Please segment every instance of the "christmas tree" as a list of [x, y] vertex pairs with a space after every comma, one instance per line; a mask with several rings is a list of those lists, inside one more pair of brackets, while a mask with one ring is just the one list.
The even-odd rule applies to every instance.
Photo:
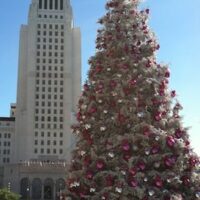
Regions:
[[200, 178], [196, 172], [199, 165], [199, 158], [191, 149], [187, 127], [184, 129], [180, 112], [182, 107], [176, 99], [176, 92], [168, 89], [170, 73], [168, 66], [159, 64], [156, 60], [155, 52], [160, 48], [155, 36], [148, 26], [149, 9], [139, 10], [139, 0], [112, 0], [106, 3], [107, 14], [99, 20], [101, 27], [98, 31], [96, 43], [97, 53], [89, 60], [90, 68], [87, 81], [84, 86], [83, 92], [78, 104], [77, 124], [73, 125], [73, 131], [77, 136], [77, 144], [72, 156], [72, 160], [67, 181], [67, 196], [74, 200], [82, 199], [93, 200], [190, 200], [200, 199]]

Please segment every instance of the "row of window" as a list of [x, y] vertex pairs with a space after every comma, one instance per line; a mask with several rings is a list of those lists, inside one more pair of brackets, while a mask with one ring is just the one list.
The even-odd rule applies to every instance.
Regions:
[[35, 112], [36, 114], [40, 113], [41, 114], [55, 114], [53, 115], [59, 114], [63, 114], [63, 110], [61, 109], [62, 110], [54, 109], [37, 109], [36, 107]]
[[11, 138], [11, 134], [9, 133], [0, 133], [0, 138]]
[[[50, 92], [58, 93], [58, 92], [62, 93], [63, 91], [63, 87], [60, 88], [54, 87], [55, 88], [51, 87], [38, 87], [37, 85], [36, 90], [36, 92], [42, 91], [43, 92], [47, 92], [52, 93]], [[49, 98], [53, 97], [51, 96], [51, 95], [47, 97]]]
[[[63, 154], [63, 149], [59, 149], [59, 151], [56, 149], [46, 149], [46, 154], [51, 154], [51, 153], [55, 154], [60, 153], [58, 154]], [[35, 154], [39, 154], [37, 153], [44, 154], [45, 153], [45, 149], [43, 148], [40, 149], [40, 151], [36, 148], [35, 147], [34, 152]]]
[[5, 122], [0, 122], [0, 126], [11, 126], [12, 124], [8, 122], [4, 123]]
[[49, 14], [51, 15], [43, 14], [45, 15], [40, 14], [39, 13], [38, 18], [46, 18], [44, 19], [48, 18], [53, 19], [51, 18], [58, 19], [63, 19], [63, 15], [55, 15]]
[[56, 57], [60, 56], [61, 58], [64, 57], [64, 53], [62, 52], [59, 53], [57, 52], [52, 53], [54, 52], [48, 52], [48, 55], [46, 51], [43, 52], [37, 51], [37, 56], [41, 56], [46, 57], [47, 56], [52, 57], [52, 56]]
[[4, 155], [10, 155], [10, 149], [4, 149], [1, 153], [1, 149], [0, 151], [0, 155], [2, 153]]
[[63, 129], [63, 124], [51, 124], [53, 123], [48, 124], [40, 123], [41, 124], [35, 123], [35, 128], [38, 129]]
[[[59, 43], [63, 44], [64, 43], [64, 39], [62, 37], [61, 39], [55, 38], [50, 38], [46, 39], [48, 38], [43, 38], [42, 42], [43, 40], [43, 43], [54, 43], [52, 42], [57, 43], [61, 42]], [[39, 38], [38, 37], [37, 42], [41, 42], [41, 39]], [[46, 35], [45, 33], [44, 35]]]
[[36, 72], [36, 77], [40, 77], [44, 78], [48, 77], [49, 78], [63, 78], [63, 76], [64, 78], [63, 73], [57, 74], [59, 73], [49, 73], [51, 72], [47, 73], [43, 72], [43, 73]]
[[64, 30], [64, 24], [37, 24], [37, 28], [40, 29], [41, 28], [45, 29], [49, 28], [50, 29], [54, 29], [58, 30], [59, 29]]
[[54, 132], [53, 133], [49, 132], [46, 133], [42, 131], [42, 132], [39, 133], [37, 130], [35, 133], [35, 137], [39, 137], [39, 135], [42, 137], [44, 137], [46, 134], [48, 138], [49, 137], [53, 136], [55, 139], [58, 135], [60, 138], [63, 138], [63, 132], [58, 133]]
[[64, 72], [63, 71], [63, 66], [57, 67], [59, 66], [43, 66], [37, 65], [36, 68], [36, 70], [41, 70], [45, 71], [45, 70], [49, 71], [53, 71], [53, 70], [57, 72], [58, 71]]
[[63, 10], [63, 0], [39, 0], [39, 9], [48, 9], [53, 10], [51, 9], [59, 10]]
[[4, 146], [10, 146], [11, 145], [10, 141], [5, 141], [1, 143], [1, 140], [0, 142], [0, 147], [1, 145]]
[[54, 51], [57, 50], [64, 50], [64, 45], [54, 45], [48, 44], [50, 45], [42, 44], [44, 45], [37, 44], [37, 49], [41, 49], [46, 50], [46, 49], [50, 50], [54, 49]]
[[50, 95], [40, 94], [36, 93], [35, 98], [36, 99], [50, 99], [59, 100], [57, 99], [62, 100], [63, 100], [63, 95], [56, 95], [58, 94], [53, 95], [49, 94]]
[[[46, 141], [46, 145], [49, 145], [47, 146], [51, 145], [51, 143], [55, 146], [59, 144], [60, 145], [62, 146], [63, 145], [63, 141], [62, 140], [58, 142], [60, 143], [58, 143], [55, 139], [54, 141], [48, 140]], [[45, 145], [45, 141], [43, 140], [42, 140], [39, 142], [40, 141], [36, 140], [34, 142], [35, 145], [39, 145], [40, 142], [40, 146], [41, 145]]]
[[40, 63], [44, 63], [42, 64], [46, 63], [51, 64], [51, 63], [58, 64], [58, 63], [63, 64], [64, 63], [64, 59], [49, 59], [51, 58], [47, 59], [43, 58], [44, 59], [37, 58], [36, 62], [39, 64]]
[[5, 157], [2, 159], [3, 163], [10, 163], [10, 158], [5, 158]]
[[59, 102], [59, 104], [56, 100], [56, 102], [48, 101], [49, 102], [42, 101], [38, 102], [40, 101], [36, 101], [35, 104], [35, 106], [39, 106], [46, 107], [44, 106], [50, 107], [54, 106], [52, 107], [59, 107], [57, 106], [63, 107], [63, 102]]
[[45, 122], [43, 121], [52, 122], [50, 121], [54, 122], [58, 122], [56, 121], [63, 122], [63, 117], [59, 117], [53, 116], [55, 117], [47, 116], [42, 116], [38, 117], [40, 116], [35, 116], [35, 121], [40, 121]]
[[36, 85], [39, 85], [41, 83], [43, 85], [47, 85], [45, 84], [50, 85], [52, 85], [53, 84], [57, 86], [59, 83], [62, 87], [64, 82], [63, 80], [57, 81], [59, 80], [43, 80], [45, 79], [42, 80], [36, 79]]

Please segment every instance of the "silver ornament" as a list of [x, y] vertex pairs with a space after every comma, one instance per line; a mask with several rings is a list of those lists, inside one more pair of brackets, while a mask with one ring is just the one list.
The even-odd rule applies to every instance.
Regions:
[[196, 192], [195, 196], [199, 199], [200, 199], [200, 191]]
[[122, 193], [122, 188], [116, 187], [115, 190], [116, 192], [121, 193]]
[[109, 153], [108, 154], [109, 157], [114, 158], [114, 153], [111, 152]]
[[159, 168], [160, 167], [160, 163], [156, 162], [154, 165], [155, 168]]
[[86, 130], [90, 129], [91, 127], [91, 125], [90, 124], [86, 124], [85, 126]]
[[96, 191], [96, 189], [94, 188], [90, 188], [90, 192], [92, 193]]
[[150, 154], [150, 150], [146, 149], [145, 152], [146, 155], [149, 155]]
[[138, 147], [134, 145], [133, 148], [134, 151], [137, 151], [138, 149]]
[[80, 152], [81, 156], [83, 156], [87, 153], [84, 151], [82, 151]]
[[140, 118], [144, 117], [144, 112], [141, 112], [136, 115]]
[[107, 68], [107, 71], [111, 71], [111, 68]]
[[144, 182], [147, 182], [148, 180], [148, 178], [146, 176], [144, 179]]
[[122, 103], [122, 101], [124, 100], [120, 99], [119, 98], [118, 103]]
[[116, 75], [120, 78], [122, 75], [123, 74], [118, 74]]
[[153, 190], [149, 190], [148, 192], [149, 196], [153, 196], [155, 193], [155, 191]]
[[101, 103], [104, 102], [100, 99], [99, 101], [98, 99], [98, 103]]
[[104, 114], [107, 114], [109, 112], [106, 110], [104, 110]]
[[156, 136], [155, 139], [157, 141], [161, 140], [160, 139], [160, 136]]
[[100, 131], [102, 131], [102, 132], [106, 130], [106, 127], [104, 126], [102, 127], [100, 127]]
[[121, 171], [122, 175], [126, 175], [126, 171], [122, 170]]

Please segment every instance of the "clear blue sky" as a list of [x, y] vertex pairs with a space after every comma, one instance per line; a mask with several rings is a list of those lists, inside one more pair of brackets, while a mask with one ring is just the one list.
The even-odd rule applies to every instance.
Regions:
[[[191, 134], [192, 145], [200, 155], [200, 91], [200, 11], [199, 13], [200, 4], [200, 0], [146, 0], [141, 6], [146, 6], [151, 9], [150, 25], [156, 34], [160, 44], [161, 48], [158, 53], [158, 57], [159, 61], [170, 64], [171, 73], [172, 73], [170, 85], [171, 89], [176, 89], [180, 101], [184, 108], [182, 113], [184, 117], [184, 122], [185, 126], [192, 126], [189, 133]], [[22, 0], [18, 1], [2, 1], [0, 9], [0, 82], [0, 116], [9, 116], [9, 103], [15, 102], [16, 96], [17, 71], [19, 34], [20, 25], [27, 22], [28, 9], [31, 0]], [[84, 82], [88, 68], [87, 61], [90, 56], [94, 55], [95, 49], [96, 30], [98, 26], [96, 22], [105, 12], [104, 7], [106, 0], [71, 0], [74, 12], [74, 16], [75, 24], [81, 28], [82, 36], [82, 77]]]

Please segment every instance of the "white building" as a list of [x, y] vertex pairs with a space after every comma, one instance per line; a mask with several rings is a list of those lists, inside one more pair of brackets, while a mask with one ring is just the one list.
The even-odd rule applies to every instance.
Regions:
[[[3, 184], [12, 190], [21, 194], [24, 199], [50, 199], [54, 200], [64, 187], [64, 180], [66, 175], [67, 165], [70, 159], [70, 155], [74, 142], [70, 127], [72, 123], [73, 115], [76, 111], [76, 106], [81, 90], [81, 52], [80, 29], [73, 26], [72, 9], [69, 0], [32, 0], [29, 11], [28, 24], [21, 26], [19, 53], [18, 83], [17, 90], [17, 101], [16, 105], [11, 105], [11, 118], [0, 118], [0, 132], [2, 132], [0, 140], [1, 144], [0, 149], [4, 156], [0, 160], [0, 165], [4, 166], [3, 175]], [[10, 138], [5, 138], [4, 124], [9, 122], [11, 124], [9, 128], [9, 134]], [[5, 141], [8, 146], [1, 146]]]

